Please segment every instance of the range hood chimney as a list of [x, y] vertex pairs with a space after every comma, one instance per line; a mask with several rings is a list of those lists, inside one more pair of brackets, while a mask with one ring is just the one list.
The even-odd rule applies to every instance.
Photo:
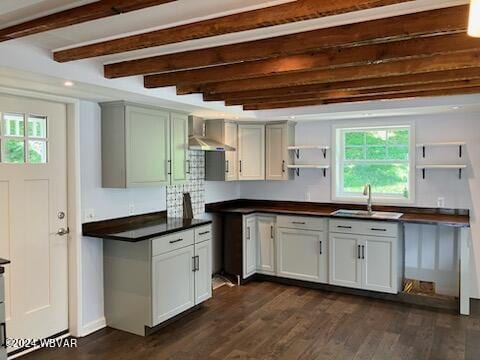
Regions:
[[234, 151], [235, 148], [212, 139], [206, 137], [206, 124], [204, 119], [199, 117], [193, 116], [189, 116], [189, 150], [215, 151]]

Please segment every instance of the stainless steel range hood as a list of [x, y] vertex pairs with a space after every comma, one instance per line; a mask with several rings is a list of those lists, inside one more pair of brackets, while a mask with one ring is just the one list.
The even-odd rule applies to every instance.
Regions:
[[205, 136], [206, 132], [206, 127], [205, 120], [202, 118], [194, 116], [189, 116], [189, 150], [215, 151], [234, 151], [235, 148], [217, 141], [209, 138]]

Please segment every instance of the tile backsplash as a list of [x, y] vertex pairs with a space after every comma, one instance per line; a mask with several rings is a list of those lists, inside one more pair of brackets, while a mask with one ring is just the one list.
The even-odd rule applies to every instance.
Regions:
[[188, 155], [190, 163], [189, 166], [189, 174], [187, 174], [187, 183], [183, 185], [173, 185], [167, 187], [167, 213], [168, 217], [183, 217], [183, 193], [190, 193], [193, 212], [195, 217], [204, 213], [205, 209], [205, 157], [203, 151], [194, 151], [190, 150]]

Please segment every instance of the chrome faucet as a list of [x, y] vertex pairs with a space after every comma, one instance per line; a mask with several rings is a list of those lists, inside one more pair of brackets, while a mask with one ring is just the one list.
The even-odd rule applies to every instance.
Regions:
[[366, 184], [364, 187], [363, 194], [364, 196], [368, 196], [367, 203], [368, 214], [371, 215], [372, 215], [373, 211], [372, 210], [372, 199], [371, 188], [371, 184]]

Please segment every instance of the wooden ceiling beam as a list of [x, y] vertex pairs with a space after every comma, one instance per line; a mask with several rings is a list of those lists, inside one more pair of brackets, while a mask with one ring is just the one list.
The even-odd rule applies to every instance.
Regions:
[[345, 0], [341, 1], [329, 0], [297, 0], [292, 2], [260, 9], [234, 14], [202, 21], [139, 34], [54, 52], [54, 59], [59, 62], [64, 62], [131, 51], [191, 40], [277, 25], [303, 20], [312, 19], [332, 15], [404, 2], [409, 0]]
[[468, 11], [468, 5], [458, 6], [382, 19], [315, 30], [271, 38], [209, 48], [138, 59], [104, 65], [104, 75], [108, 78], [115, 78], [129, 76], [150, 74], [227, 64], [311, 52], [331, 47], [350, 46], [369, 43], [413, 38], [421, 36], [465, 32], [467, 27]]
[[310, 71], [322, 69], [331, 69], [339, 67], [366, 64], [374, 64], [407, 58], [418, 58], [442, 54], [446, 54], [471, 50], [480, 50], [480, 39], [470, 37], [465, 33], [424, 37], [413, 39], [345, 48], [334, 48], [312, 53], [295, 55], [270, 59], [198, 69], [179, 71], [145, 76], [144, 83], [146, 88], [153, 88], [183, 84], [206, 84], [214, 82], [235, 80], [290, 73]]
[[423, 97], [446, 96], [456, 95], [475, 94], [480, 93], [480, 87], [470, 87], [455, 89], [448, 89], [428, 91], [422, 91], [393, 94], [387, 96], [384, 94], [371, 96], [343, 98], [324, 100], [303, 100], [288, 102], [280, 102], [260, 104], [251, 104], [243, 106], [243, 110], [265, 110], [300, 107], [313, 106], [332, 104], [355, 102], [360, 102], [390, 99], [397, 99]]
[[342, 98], [350, 98], [379, 95], [384, 95], [387, 99], [389, 95], [425, 91], [459, 89], [465, 88], [480, 87], [480, 78], [477, 79], [441, 82], [437, 83], [411, 85], [395, 86], [380, 88], [376, 88], [352, 90], [332, 90], [310, 94], [302, 94], [279, 96], [266, 98], [250, 99], [237, 99], [224, 101], [226, 106], [231, 106], [272, 103], [314, 100], [326, 100]]
[[99, 19], [146, 8], [171, 2], [177, 0], [101, 0], [91, 3], [62, 11], [1, 29], [0, 30], [0, 42], [14, 39], [26, 36], [78, 24], [93, 20]]
[[[208, 93], [219, 93], [266, 89], [333, 82], [374, 78], [402, 75], [411, 75], [446, 70], [464, 69], [476, 67], [480, 67], [480, 51], [476, 50], [474, 51], [442, 55], [438, 55], [426, 58], [401, 60], [385, 63], [319, 70], [307, 72], [288, 74], [214, 83], [198, 86], [192, 86], [186, 89], [190, 91], [195, 90]], [[181, 91], [185, 92], [186, 88]]]
[[280, 96], [315, 94], [321, 92], [331, 91], [335, 90], [342, 91], [370, 89], [380, 89], [385, 87], [398, 86], [409, 86], [436, 83], [455, 81], [464, 81], [470, 79], [480, 79], [480, 68], [469, 68], [465, 69], [441, 71], [428, 73], [411, 75], [403, 75], [379, 78], [327, 83], [267, 89], [212, 94], [208, 93], [203, 94], [203, 101], [216, 101], [239, 100], [259, 99]]

